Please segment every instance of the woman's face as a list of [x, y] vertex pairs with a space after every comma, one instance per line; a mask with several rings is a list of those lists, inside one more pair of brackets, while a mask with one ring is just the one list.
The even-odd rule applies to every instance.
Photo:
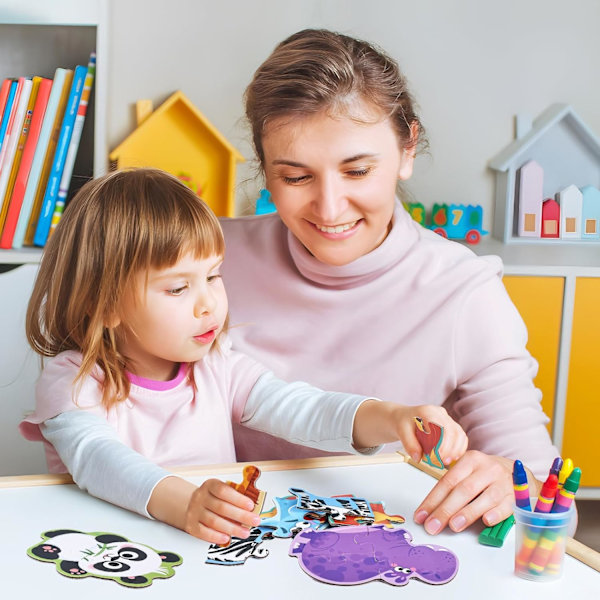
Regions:
[[397, 180], [411, 177], [414, 158], [413, 150], [400, 148], [397, 136], [390, 121], [377, 113], [364, 102], [353, 113], [354, 119], [349, 116], [331, 116], [325, 112], [303, 117], [275, 119], [267, 125], [263, 139], [265, 176], [267, 185], [282, 220], [313, 256], [324, 263], [332, 265], [345, 265], [375, 249], [385, 239], [391, 224]]

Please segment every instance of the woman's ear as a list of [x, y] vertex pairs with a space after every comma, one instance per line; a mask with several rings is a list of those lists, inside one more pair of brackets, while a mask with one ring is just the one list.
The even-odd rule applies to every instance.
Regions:
[[410, 126], [411, 136], [410, 142], [403, 148], [398, 174], [398, 180], [406, 180], [410, 178], [413, 172], [414, 161], [416, 152], [416, 147], [418, 142], [419, 128], [418, 124], [415, 120]]

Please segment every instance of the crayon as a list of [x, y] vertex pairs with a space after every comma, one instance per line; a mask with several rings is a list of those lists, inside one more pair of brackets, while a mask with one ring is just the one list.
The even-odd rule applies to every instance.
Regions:
[[[536, 547], [541, 534], [541, 529], [537, 527], [529, 528], [524, 534], [522, 545], [516, 558], [516, 564], [521, 569], [528, 569], [531, 557]], [[557, 492], [558, 482], [558, 477], [554, 474], [550, 474], [544, 483], [541, 490], [534, 510], [539, 513], [550, 513]], [[544, 520], [540, 520], [540, 527], [544, 524]]]
[[526, 472], [521, 461], [519, 460], [515, 460], [513, 468], [513, 483], [516, 507], [531, 511], [529, 492]]
[[[561, 547], [563, 543], [564, 532], [559, 529], [546, 531], [541, 537], [531, 556], [529, 567], [530, 572], [536, 574], [542, 574], [546, 568], [549, 568], [548, 572], [555, 574], [560, 567], [560, 561], [562, 553]], [[559, 513], [568, 511], [571, 506], [580, 483], [581, 469], [575, 468], [565, 482], [563, 487], [557, 494], [551, 510], [552, 513]]]
[[564, 461], [558, 477], [559, 489], [564, 485], [564, 483], [573, 470], [573, 462], [570, 458], [564, 459]]
[[561, 457], [556, 457], [553, 462], [549, 472], [550, 474], [554, 474], [558, 477], [561, 469], [563, 465], [563, 462]]

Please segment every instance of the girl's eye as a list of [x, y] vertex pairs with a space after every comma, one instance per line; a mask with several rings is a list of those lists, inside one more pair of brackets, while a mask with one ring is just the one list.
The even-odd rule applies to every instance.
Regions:
[[215, 274], [207, 276], [207, 280], [210, 284], [211, 283], [215, 282], [217, 279], [221, 278], [221, 274]]
[[184, 292], [187, 287], [187, 285], [184, 286], [167, 290], [168, 295], [177, 296], [181, 295]]

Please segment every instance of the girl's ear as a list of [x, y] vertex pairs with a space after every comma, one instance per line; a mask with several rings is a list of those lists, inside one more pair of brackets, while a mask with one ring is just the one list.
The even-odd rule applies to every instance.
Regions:
[[419, 130], [418, 122], [413, 122], [410, 127], [411, 133], [411, 139], [409, 144], [403, 149], [398, 174], [398, 179], [402, 180], [406, 180], [410, 178], [413, 172], [414, 161], [416, 152], [416, 148], [418, 140]]

